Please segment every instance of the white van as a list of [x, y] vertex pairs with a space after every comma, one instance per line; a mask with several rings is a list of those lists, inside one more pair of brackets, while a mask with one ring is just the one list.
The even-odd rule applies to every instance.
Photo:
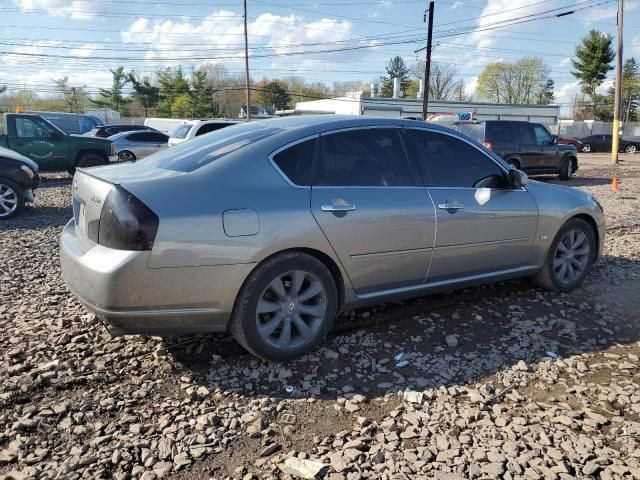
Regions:
[[146, 118], [144, 122], [144, 126], [150, 127], [161, 132], [168, 134], [173, 131], [177, 127], [186, 123], [191, 120], [185, 119], [156, 118]]

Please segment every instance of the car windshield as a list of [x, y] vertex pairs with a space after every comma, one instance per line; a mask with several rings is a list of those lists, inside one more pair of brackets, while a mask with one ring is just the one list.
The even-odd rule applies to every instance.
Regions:
[[174, 138], [182, 139], [186, 138], [187, 135], [192, 127], [191, 125], [182, 125], [178, 127], [172, 132], [170, 136]]
[[259, 122], [254, 122], [225, 128], [180, 144], [152, 155], [138, 162], [145, 163], [155, 167], [184, 172], [191, 172], [224, 156], [282, 131], [282, 129], [271, 127]]

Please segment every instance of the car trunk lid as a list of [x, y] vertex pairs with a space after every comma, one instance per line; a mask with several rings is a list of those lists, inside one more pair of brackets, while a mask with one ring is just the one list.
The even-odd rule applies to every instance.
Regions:
[[82, 170], [78, 170], [74, 176], [72, 186], [72, 197], [73, 215], [76, 228], [76, 234], [84, 245], [88, 247], [96, 244], [98, 239], [99, 223], [102, 209], [108, 194], [114, 186], [114, 184], [91, 175]]

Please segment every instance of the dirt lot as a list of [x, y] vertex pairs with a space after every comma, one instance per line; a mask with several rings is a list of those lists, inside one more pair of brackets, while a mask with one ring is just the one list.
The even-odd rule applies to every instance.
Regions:
[[[325, 462], [324, 477], [331, 479], [503, 478], [550, 479], [559, 478], [640, 479], [640, 163], [640, 153], [613, 167], [605, 155], [580, 155], [581, 168], [570, 184], [597, 195], [609, 219], [605, 255], [582, 288], [566, 296], [537, 290], [524, 281], [513, 281], [354, 312], [341, 318], [332, 335], [316, 352], [290, 364], [263, 363], [248, 355], [230, 339], [222, 336], [181, 337], [168, 339], [133, 337], [113, 339], [67, 291], [60, 276], [57, 246], [60, 229], [71, 215], [69, 178], [49, 176], [40, 189], [35, 207], [16, 219], [0, 224], [0, 441], [0, 478], [141, 478], [216, 479], [289, 478], [279, 467], [288, 456]], [[621, 192], [613, 193], [609, 187], [613, 173], [621, 180]]]

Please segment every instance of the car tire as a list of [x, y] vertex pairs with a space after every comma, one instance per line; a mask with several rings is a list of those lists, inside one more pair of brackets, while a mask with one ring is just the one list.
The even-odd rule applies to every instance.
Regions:
[[4, 220], [9, 219], [19, 214], [24, 207], [25, 201], [24, 192], [22, 188], [13, 181], [5, 178], [0, 178], [0, 220]]
[[79, 160], [77, 164], [77, 168], [87, 168], [97, 166], [105, 165], [107, 162], [100, 156], [96, 154], [84, 154]]
[[136, 161], [136, 156], [132, 152], [125, 150], [124, 150], [118, 153], [118, 161], [121, 162], [126, 162], [130, 161], [132, 162]]
[[574, 218], [564, 224], [555, 237], [551, 245], [542, 268], [532, 279], [533, 283], [542, 288], [553, 291], [566, 292], [573, 290], [581, 284], [589, 273], [597, 252], [596, 234], [591, 226], [585, 220]]
[[631, 154], [636, 153], [638, 149], [637, 145], [633, 144], [629, 144], [624, 147], [624, 152], [627, 153]]
[[560, 169], [559, 176], [560, 180], [564, 181], [568, 181], [571, 180], [573, 172], [573, 161], [572, 159], [568, 159], [566, 160], [565, 160]]
[[588, 153], [592, 152], [592, 148], [591, 144], [587, 143], [584, 143], [582, 147], [582, 152], [587, 153]]
[[230, 332], [247, 351], [260, 358], [272, 361], [290, 361], [313, 350], [324, 338], [331, 329], [337, 312], [338, 298], [336, 284], [328, 268], [316, 258], [301, 252], [288, 252], [271, 257], [256, 267], [245, 282], [236, 300], [229, 326]]

